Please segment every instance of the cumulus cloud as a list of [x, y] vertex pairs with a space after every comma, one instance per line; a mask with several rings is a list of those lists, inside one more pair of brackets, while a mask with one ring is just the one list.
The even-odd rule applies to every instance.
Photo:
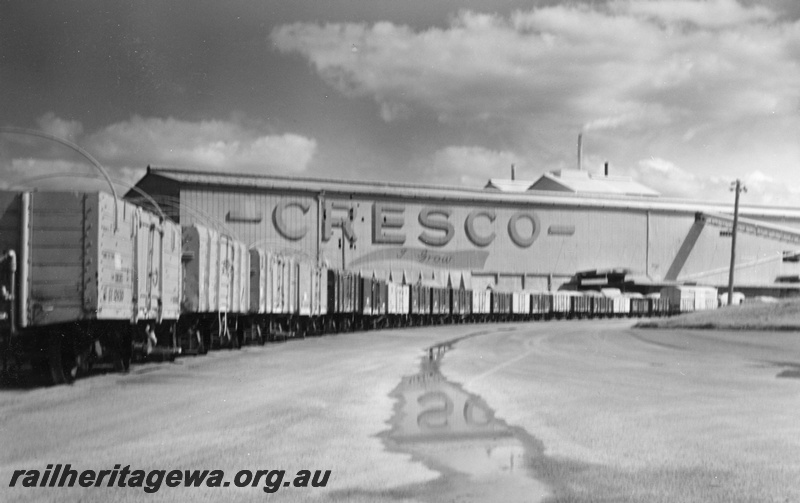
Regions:
[[[640, 160], [657, 157], [711, 176], [745, 176], [759, 166], [752, 153], [769, 151], [772, 173], [788, 178], [795, 175], [800, 157], [794, 138], [800, 136], [800, 94], [796, 88], [800, 78], [800, 22], [783, 19], [763, 5], [748, 5], [736, 0], [617, 0], [594, 4], [570, 3], [519, 11], [507, 17], [470, 11], [459, 12], [447, 26], [418, 30], [391, 23], [297, 23], [280, 26], [271, 33], [271, 41], [280, 51], [304, 55], [321, 78], [345, 95], [375, 100], [385, 121], [409, 119], [418, 111], [434, 112], [447, 127], [484, 127], [487, 136], [508, 131], [508, 145], [540, 164], [572, 164], [574, 139], [579, 129], [598, 132], [587, 155], [609, 159], [614, 164], [638, 169]], [[532, 142], [541, 152], [531, 152]]]
[[[110, 192], [110, 188], [106, 179], [97, 169], [87, 162], [79, 159], [49, 159], [37, 157], [12, 158], [3, 164], [3, 176], [0, 184], [1, 188], [17, 190], [33, 188], [51, 190], [74, 190], [101, 191]], [[138, 170], [125, 168], [106, 167], [106, 171], [110, 178], [118, 194], [122, 194], [135, 184], [144, 173], [143, 169]]]
[[58, 117], [52, 112], [47, 112], [36, 120], [37, 124], [42, 132], [55, 136], [59, 138], [74, 142], [83, 132], [83, 126], [80, 121], [72, 120], [66, 120]]
[[759, 21], [773, 21], [777, 15], [768, 8], [759, 5], [745, 6], [734, 0], [675, 0], [666, 2], [659, 0], [639, 0], [635, 2], [615, 0], [609, 3], [612, 12], [630, 13], [670, 23], [684, 22], [703, 27], [724, 27]]
[[[777, 25], [754, 22], [772, 20], [772, 13], [764, 7], [743, 7], [734, 0], [695, 1], [671, 0], [638, 2], [616, 1], [605, 7], [563, 5], [517, 12], [509, 18], [462, 10], [447, 27], [415, 32], [411, 28], [385, 22], [374, 24], [296, 24], [280, 26], [272, 34], [272, 41], [279, 50], [304, 54], [323, 78], [346, 95], [369, 95], [390, 110], [403, 104], [434, 109], [444, 119], [463, 114], [477, 118], [488, 115], [519, 117], [538, 112], [559, 111], [584, 122], [636, 116], [644, 121], [653, 109], [663, 109], [671, 118], [699, 104], [707, 118], [733, 111], [769, 113], [798, 104], [793, 84], [800, 73], [788, 49], [798, 35], [797, 25]], [[763, 69], [789, 71], [785, 76], [765, 82]], [[680, 22], [692, 21], [692, 28], [682, 27]], [[707, 30], [709, 24], [729, 30]]]
[[147, 118], [134, 116], [130, 120], [113, 124], [89, 136], [86, 143], [97, 155], [110, 162], [131, 165], [168, 165], [196, 169], [267, 174], [276, 172], [287, 173], [298, 173], [306, 169], [316, 150], [316, 141], [296, 134], [265, 135], [234, 122], [216, 120], [192, 122], [169, 118]]
[[[289, 174], [303, 172], [308, 166], [316, 152], [316, 141], [296, 134], [266, 134], [260, 130], [249, 128], [236, 121], [204, 121], [192, 122], [169, 118], [147, 118], [136, 116], [127, 121], [112, 124], [97, 131], [85, 134], [82, 122], [60, 118], [51, 112], [38, 119], [37, 123], [42, 131], [77, 144], [97, 159], [115, 182], [120, 182], [118, 190], [125, 190], [141, 178], [147, 165], [166, 165], [180, 168], [262, 174]], [[102, 180], [100, 172], [81, 156], [60, 145], [24, 137], [23, 147], [5, 146], [0, 154], [5, 186], [56, 188], [107, 190], [106, 182]]]

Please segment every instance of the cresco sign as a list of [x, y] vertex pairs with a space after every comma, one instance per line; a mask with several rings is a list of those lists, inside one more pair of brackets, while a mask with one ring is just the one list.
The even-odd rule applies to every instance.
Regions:
[[[407, 227], [408, 208], [400, 203], [371, 202], [371, 239], [373, 244], [401, 245], [408, 244], [408, 239], [415, 239], [430, 247], [444, 247], [461, 231], [474, 246], [481, 248], [491, 245], [497, 237], [498, 232], [506, 233], [510, 241], [519, 248], [528, 248], [533, 244], [539, 233], [540, 224], [535, 213], [529, 210], [516, 210], [504, 212], [509, 215], [501, 219], [495, 209], [483, 208], [466, 211], [462, 208], [458, 211], [446, 206], [423, 206], [416, 211], [416, 219], [419, 225], [410, 237]], [[359, 215], [360, 206], [351, 201], [325, 200], [321, 207], [321, 240], [326, 243], [341, 232], [353, 243], [364, 237], [357, 234], [356, 225], [364, 215]], [[278, 202], [272, 213], [273, 224], [278, 233], [286, 239], [295, 241], [304, 238], [313, 226], [309, 213], [313, 204], [308, 202], [293, 200]], [[289, 212], [299, 212], [303, 218], [288, 219]]]

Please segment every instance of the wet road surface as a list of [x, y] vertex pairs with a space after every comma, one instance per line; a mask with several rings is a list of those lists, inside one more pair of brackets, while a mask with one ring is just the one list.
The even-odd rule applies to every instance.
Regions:
[[[796, 334], [701, 333], [629, 330], [630, 321], [581, 322], [452, 326], [330, 336], [181, 359], [174, 364], [137, 366], [130, 374], [95, 376], [68, 387], [0, 392], [0, 501], [251, 501], [261, 499], [291, 501], [536, 501], [547, 494], [559, 501], [793, 501], [800, 499], [800, 379], [793, 377], [800, 366], [800, 342]], [[281, 487], [268, 495], [263, 487], [169, 488], [164, 485], [152, 495], [137, 487], [8, 488], [14, 469], [44, 469], [48, 463], [70, 463], [78, 469], [109, 470], [116, 464], [142, 470], [220, 469], [230, 481], [238, 470], [285, 470], [289, 482], [299, 470], [331, 470], [326, 488]], [[427, 351], [435, 345], [456, 340], [446, 351]]]

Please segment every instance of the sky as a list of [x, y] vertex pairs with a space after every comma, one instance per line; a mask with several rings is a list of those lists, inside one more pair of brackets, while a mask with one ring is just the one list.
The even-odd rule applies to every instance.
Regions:
[[731, 201], [730, 181], [741, 178], [747, 188], [744, 203], [800, 207], [800, 3], [795, 0], [530, 0], [270, 0], [0, 1], [0, 188], [104, 188], [94, 167], [69, 147], [35, 136], [8, 132], [10, 127], [36, 130], [76, 143], [103, 165], [121, 190], [140, 179], [148, 165], [220, 172], [435, 184], [481, 188], [489, 178], [509, 178], [512, 163], [519, 179], [534, 180], [546, 172], [577, 167], [577, 136], [583, 136], [583, 169], [599, 173], [608, 161], [611, 174], [631, 177], [669, 197]]

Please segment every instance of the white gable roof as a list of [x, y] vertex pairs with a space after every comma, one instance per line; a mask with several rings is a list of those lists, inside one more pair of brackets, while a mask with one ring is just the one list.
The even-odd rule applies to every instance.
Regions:
[[543, 190], [579, 193], [611, 194], [649, 196], [659, 196], [658, 192], [643, 185], [626, 176], [608, 176], [575, 170], [560, 170], [542, 175], [530, 188], [530, 190]]

